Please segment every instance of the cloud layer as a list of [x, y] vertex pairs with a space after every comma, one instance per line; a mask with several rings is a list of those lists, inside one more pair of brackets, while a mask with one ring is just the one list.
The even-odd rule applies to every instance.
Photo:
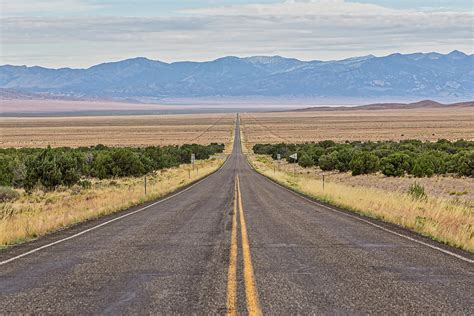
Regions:
[[[3, 17], [1, 23], [1, 64], [37, 64], [53, 67], [69, 66], [84, 67], [105, 61], [141, 56], [168, 61], [185, 60], [208, 60], [227, 55], [247, 56], [252, 55], [282, 55], [304, 59], [334, 59], [369, 54], [383, 55], [395, 52], [435, 51], [446, 52], [457, 49], [470, 54], [474, 52], [473, 11], [438, 11], [396, 10], [372, 4], [351, 3], [340, 0], [320, 0], [311, 2], [290, 1], [274, 4], [255, 4], [206, 8], [178, 11], [174, 16], [137, 17]], [[80, 6], [82, 1], [68, 0]]]

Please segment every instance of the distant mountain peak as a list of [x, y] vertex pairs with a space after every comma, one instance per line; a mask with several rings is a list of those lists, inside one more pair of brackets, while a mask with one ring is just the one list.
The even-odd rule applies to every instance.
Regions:
[[240, 58], [236, 56], [224, 56], [226, 57], [221, 57], [216, 59], [210, 62], [230, 61], [240, 60]]
[[91, 67], [88, 69], [93, 69], [103, 67], [107, 67], [111, 66], [118, 67], [125, 65], [142, 65], [147, 66], [145, 65], [162, 64], [167, 64], [165, 63], [160, 61], [149, 59], [145, 57], [133, 57], [135, 58], [131, 58], [123, 60], [110, 62], [102, 63]]
[[388, 57], [386, 58], [395, 57], [404, 57], [406, 56], [400, 53], [393, 53], [391, 54], [385, 57]]
[[410, 103], [410, 105], [420, 107], [431, 107], [442, 106], [443, 104], [432, 100], [426, 99], [425, 100], [417, 101], [419, 102]]
[[281, 56], [275, 55], [277, 56], [254, 56], [243, 58], [245, 60], [252, 62], [266, 64], [284, 61], [285, 60], [293, 60], [298, 61], [297, 59], [287, 58]]
[[159, 61], [153, 60], [146, 57], [133, 57], [135, 58], [126, 59], [130, 62], [149, 63], [152, 62], [161, 62]]
[[447, 55], [447, 56], [451, 58], [464, 58], [468, 56], [466, 54], [462, 52], [457, 50], [454, 50]]

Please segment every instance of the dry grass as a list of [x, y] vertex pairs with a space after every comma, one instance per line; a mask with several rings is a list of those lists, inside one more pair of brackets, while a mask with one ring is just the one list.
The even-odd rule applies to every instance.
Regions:
[[448, 175], [419, 178], [408, 175], [401, 177], [387, 177], [380, 173], [364, 175], [352, 176], [350, 172], [343, 173], [336, 171], [322, 171], [319, 167], [303, 168], [298, 165], [291, 164], [283, 160], [279, 161], [273, 161], [269, 162], [269, 166], [291, 173], [295, 170], [297, 174], [319, 179], [324, 175], [326, 179], [334, 183], [340, 183], [345, 185], [379, 189], [387, 191], [407, 192], [409, 186], [415, 182], [423, 185], [428, 196], [437, 197], [447, 199], [461, 199], [470, 204], [474, 209], [474, 178], [448, 176]]
[[305, 194], [337, 206], [374, 218], [391, 223], [396, 224], [455, 247], [474, 252], [474, 211], [471, 205], [465, 201], [454, 199], [448, 199], [433, 197], [415, 201], [410, 195], [406, 193], [361, 186], [353, 186], [341, 183], [326, 181], [324, 190], [322, 186], [322, 180], [309, 174], [298, 174], [294, 176], [292, 172], [283, 169], [275, 170], [270, 157], [266, 156], [257, 156], [253, 154], [248, 154], [250, 160], [257, 171], [286, 186]]
[[30, 195], [23, 194], [19, 200], [0, 204], [0, 247], [3, 247], [28, 240], [86, 220], [95, 218], [119, 211], [147, 201], [156, 199], [217, 170], [223, 163], [225, 157], [201, 161], [196, 161], [197, 171], [192, 173], [190, 165], [183, 165], [177, 168], [159, 171], [152, 175], [147, 177], [147, 196], [144, 192], [144, 178], [125, 178], [117, 180], [95, 180], [91, 189], [82, 189], [77, 186], [68, 189], [45, 193], [39, 190]]
[[474, 108], [459, 108], [445, 109], [432, 108], [428, 109], [394, 110], [321, 111], [305, 112], [246, 113], [241, 115], [241, 124], [250, 145], [258, 143], [298, 143], [330, 139], [339, 142], [357, 140], [398, 140], [407, 139], [436, 140], [440, 138], [455, 140], [462, 138], [472, 140], [474, 139]]
[[0, 118], [0, 147], [45, 147], [49, 145], [56, 147], [64, 146], [73, 147], [95, 145], [99, 143], [109, 146], [136, 146], [182, 144], [190, 143], [207, 144], [212, 142], [223, 143], [228, 142], [230, 133], [234, 126], [235, 114], [227, 114], [162, 115], [124, 116], [68, 117], [18, 118]]

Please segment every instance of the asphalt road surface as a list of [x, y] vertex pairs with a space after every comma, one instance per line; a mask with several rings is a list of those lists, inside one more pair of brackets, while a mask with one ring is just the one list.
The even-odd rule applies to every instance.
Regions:
[[[129, 215], [77, 236], [73, 235], [102, 222], [88, 223], [42, 239], [22, 247], [15, 247], [0, 254], [0, 313], [101, 314], [284, 314], [423, 313], [474, 314], [474, 269], [471, 254], [465, 254], [467, 261], [386, 231], [352, 217], [330, 210], [286, 190], [253, 171], [241, 151], [238, 125], [233, 151], [222, 169], [179, 194], [134, 213], [121, 213]], [[35, 251], [22, 257], [14, 257], [31, 250]], [[70, 239], [47, 246], [63, 238]]]

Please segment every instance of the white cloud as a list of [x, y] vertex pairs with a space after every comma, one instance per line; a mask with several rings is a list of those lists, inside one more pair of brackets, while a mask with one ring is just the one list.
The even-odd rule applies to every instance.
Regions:
[[278, 4], [233, 6], [183, 11], [180, 16], [141, 18], [117, 17], [91, 17], [36, 18], [26, 17], [6, 18], [2, 19], [2, 59], [0, 63], [25, 64], [38, 64], [55, 67], [62, 66], [89, 66], [100, 62], [140, 56], [168, 61], [185, 60], [206, 60], [228, 55], [246, 56], [253, 55], [272, 55], [276, 54], [303, 59], [335, 59], [370, 54], [383, 55], [395, 52], [437, 51], [446, 52], [457, 49], [470, 53], [474, 52], [474, 32], [472, 24], [474, 13], [469, 11], [441, 11], [427, 12], [411, 10], [397, 10], [369, 4], [349, 3], [339, 0], [322, 0], [310, 2], [287, 2]]
[[40, 14], [57, 14], [88, 11], [91, 11], [102, 7], [103, 6], [82, 0], [2, 0], [0, 5], [2, 16], [13, 16], [31, 14], [35, 15]]
[[186, 10], [180, 11], [187, 14], [208, 15], [223, 15], [232, 16], [243, 15], [252, 16], [273, 15], [296, 16], [318, 15], [331, 13], [336, 14], [379, 13], [385, 13], [393, 11], [393, 10], [380, 6], [372, 4], [351, 2], [346, 2], [342, 0], [324, 0], [300, 1], [290, 0], [282, 3], [266, 4], [259, 4], [237, 5]]

